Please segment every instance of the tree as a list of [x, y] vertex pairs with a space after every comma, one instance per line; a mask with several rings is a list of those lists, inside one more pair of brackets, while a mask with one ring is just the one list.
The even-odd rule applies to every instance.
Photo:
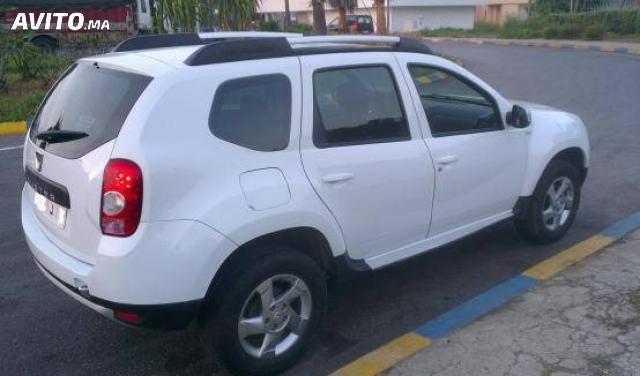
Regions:
[[388, 33], [386, 22], [386, 17], [385, 0], [374, 0], [374, 7], [376, 11], [376, 27], [377, 33], [383, 35]]
[[289, 0], [284, 0], [285, 11], [284, 14], [284, 30], [287, 31], [291, 25], [291, 21], [290, 4]]
[[339, 11], [340, 32], [344, 33], [348, 32], [347, 27], [347, 11], [352, 11], [357, 5], [357, 0], [328, 0], [330, 7], [340, 10]]
[[327, 33], [326, 21], [325, 10], [325, 0], [311, 0], [313, 12], [313, 23], [314, 33], [318, 35], [326, 35]]
[[169, 31], [170, 32], [189, 32], [197, 30], [199, 28], [211, 28], [216, 22], [223, 30], [239, 30], [246, 29], [255, 18], [258, 0], [155, 0], [154, 28], [159, 32]]

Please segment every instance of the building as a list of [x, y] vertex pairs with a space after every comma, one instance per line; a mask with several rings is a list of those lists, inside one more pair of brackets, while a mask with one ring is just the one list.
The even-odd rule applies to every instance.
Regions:
[[529, 12], [529, 8], [533, 0], [489, 0], [488, 4], [484, 5], [479, 5], [476, 9], [476, 16], [475, 20], [479, 22], [486, 22], [501, 25], [509, 18], [522, 19], [520, 20], [527, 19]]
[[[387, 0], [387, 24], [390, 32], [413, 32], [428, 29], [450, 28], [467, 29], [473, 29], [476, 10], [477, 6], [486, 5], [489, 0]], [[291, 15], [293, 22], [308, 24], [313, 24], [312, 8], [309, 0], [289, 0]], [[262, 0], [258, 8], [258, 13], [263, 15], [264, 19], [282, 21], [284, 14], [284, 0]], [[351, 14], [366, 14], [372, 16], [375, 24], [376, 13], [373, 7], [373, 0], [358, 0], [358, 6]], [[326, 18], [327, 24], [338, 16], [338, 11], [326, 6]]]

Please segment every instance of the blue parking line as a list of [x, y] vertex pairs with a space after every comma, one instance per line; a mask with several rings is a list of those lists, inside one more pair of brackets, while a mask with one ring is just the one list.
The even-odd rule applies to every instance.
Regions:
[[530, 289], [537, 283], [537, 279], [522, 275], [518, 275], [465, 302], [453, 309], [432, 320], [417, 328], [415, 332], [428, 338], [433, 340], [441, 338], [463, 327]]
[[637, 212], [619, 221], [608, 227], [601, 232], [601, 235], [607, 236], [616, 239], [618, 239], [640, 227], [640, 212]]

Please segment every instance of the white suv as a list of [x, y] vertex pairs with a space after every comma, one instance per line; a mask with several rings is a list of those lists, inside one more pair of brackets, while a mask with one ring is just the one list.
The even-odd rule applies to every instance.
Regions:
[[583, 122], [574, 115], [551, 108], [507, 100], [480, 79], [458, 65], [434, 55], [420, 42], [405, 38], [352, 36], [308, 37], [254, 33], [217, 33], [138, 37], [124, 42], [111, 53], [79, 60], [58, 81], [39, 108], [24, 144], [25, 185], [22, 195], [22, 222], [29, 246], [40, 269], [54, 283], [81, 302], [118, 321], [137, 326], [181, 328], [194, 321], [201, 326], [205, 345], [217, 345], [217, 353], [234, 371], [269, 374], [289, 367], [302, 353], [325, 311], [327, 282], [355, 272], [377, 269], [428, 251], [513, 216], [524, 237], [540, 243], [554, 241], [566, 232], [575, 217], [589, 162], [589, 140]]

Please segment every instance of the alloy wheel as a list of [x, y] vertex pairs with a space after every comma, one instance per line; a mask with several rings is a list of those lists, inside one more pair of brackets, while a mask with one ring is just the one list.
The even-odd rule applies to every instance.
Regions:
[[548, 189], [545, 195], [542, 212], [542, 219], [545, 227], [551, 231], [555, 231], [564, 225], [570, 216], [573, 209], [574, 193], [574, 187], [572, 181], [566, 177], [560, 177], [555, 179]]
[[259, 284], [248, 297], [243, 306], [238, 323], [238, 336], [243, 349], [251, 356], [259, 359], [270, 358], [281, 355], [293, 347], [300, 339], [308, 323], [312, 307], [312, 300], [309, 288], [301, 278], [290, 274], [280, 274], [271, 277]]

